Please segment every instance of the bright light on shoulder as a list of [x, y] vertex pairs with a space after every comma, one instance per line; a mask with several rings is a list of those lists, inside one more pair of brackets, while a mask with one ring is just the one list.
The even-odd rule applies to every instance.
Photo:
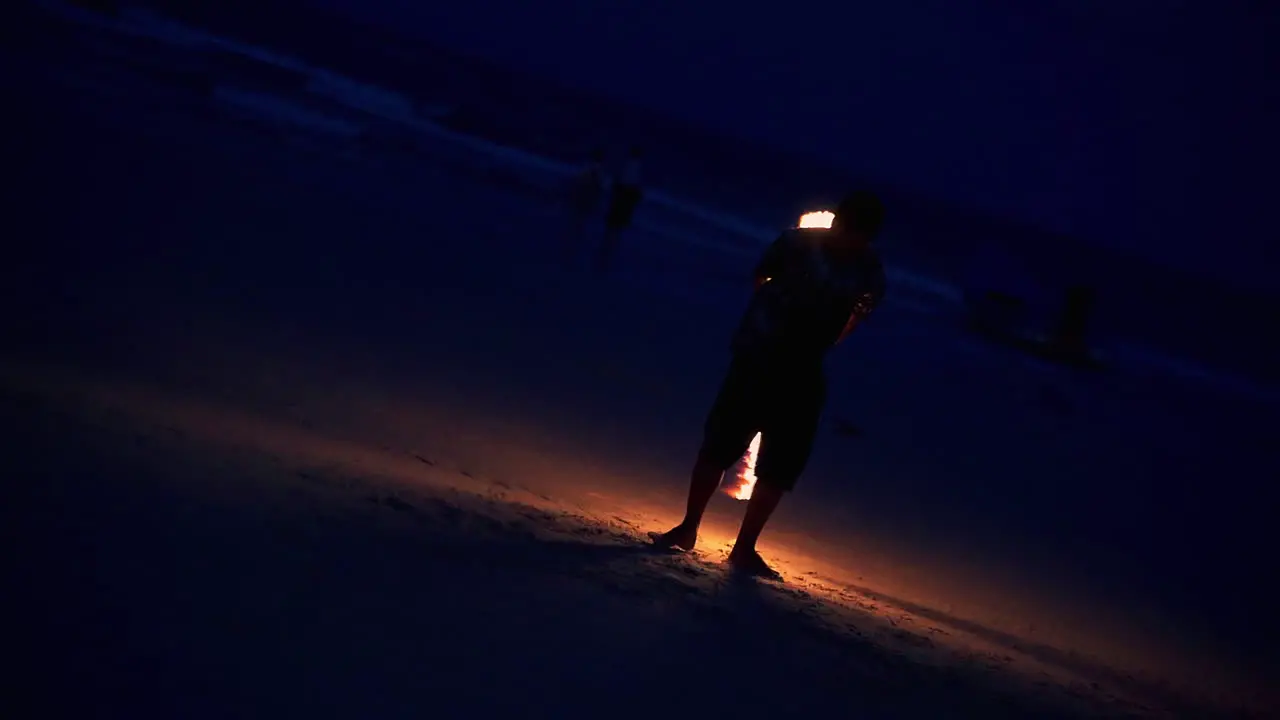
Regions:
[[803, 214], [799, 219], [797, 227], [802, 228], [831, 228], [835, 216], [833, 212], [827, 211], [814, 211]]

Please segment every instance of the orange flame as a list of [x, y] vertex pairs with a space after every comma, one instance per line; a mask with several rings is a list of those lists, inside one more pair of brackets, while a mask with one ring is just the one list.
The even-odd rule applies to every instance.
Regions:
[[725, 489], [725, 493], [736, 499], [747, 500], [751, 497], [757, 479], [755, 473], [756, 460], [762, 436], [758, 432], [750, 443], [744, 455], [735, 466], [737, 470], [734, 475], [734, 479]]

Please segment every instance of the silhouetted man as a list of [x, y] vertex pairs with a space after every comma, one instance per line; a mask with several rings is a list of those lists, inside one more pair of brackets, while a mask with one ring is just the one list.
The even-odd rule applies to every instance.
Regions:
[[592, 151], [587, 161], [578, 171], [572, 179], [568, 188], [567, 199], [572, 223], [565, 241], [564, 249], [566, 258], [570, 258], [577, 251], [588, 233], [589, 224], [596, 218], [604, 196], [605, 185], [604, 158], [604, 150], [597, 149]]
[[826, 386], [822, 364], [827, 351], [845, 337], [879, 303], [886, 289], [883, 268], [873, 243], [884, 218], [881, 200], [869, 192], [855, 192], [839, 203], [831, 228], [789, 229], [767, 249], [755, 271], [756, 290], [732, 340], [733, 360], [704, 426], [704, 440], [694, 465], [684, 521], [668, 532], [651, 534], [657, 547], [687, 551], [694, 548], [701, 519], [724, 474], [742, 456], [756, 433], [762, 434], [755, 471], [757, 480], [729, 560], [735, 569], [756, 575], [778, 577], [755, 550], [759, 535], [784, 494], [792, 489], [807, 464], [825, 400]]
[[605, 230], [596, 264], [601, 269], [609, 269], [616, 254], [622, 233], [630, 227], [635, 209], [643, 196], [641, 181], [641, 170], [642, 152], [638, 146], [632, 146], [613, 182], [609, 205], [605, 220]]

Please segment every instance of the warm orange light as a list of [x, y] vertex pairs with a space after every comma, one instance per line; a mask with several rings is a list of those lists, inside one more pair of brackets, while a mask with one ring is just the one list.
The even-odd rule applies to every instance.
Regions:
[[832, 226], [835, 216], [833, 212], [827, 211], [814, 211], [803, 214], [800, 218], [798, 223], [798, 227], [803, 228], [829, 228]]
[[727, 484], [724, 491], [733, 498], [741, 500], [748, 500], [751, 496], [757, 479], [755, 473], [756, 459], [762, 436], [758, 432], [749, 445], [745, 454], [735, 466], [730, 468], [730, 472], [736, 471], [731, 482]]

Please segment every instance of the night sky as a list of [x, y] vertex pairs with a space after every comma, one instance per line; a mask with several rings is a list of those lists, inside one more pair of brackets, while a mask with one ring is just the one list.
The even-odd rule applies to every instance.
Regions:
[[1266, 0], [1181, 1], [1177, 0], [919, 0], [871, 3], [794, 0], [784, 3], [749, 3], [724, 0], [476, 0], [424, 3], [394, 0], [316, 0], [330, 5], [357, 4], [363, 14], [474, 53], [789, 149], [818, 155], [873, 179], [1019, 219], [1262, 289], [1274, 288], [1280, 232], [1270, 206], [1280, 189], [1280, 81], [1280, 4]]

